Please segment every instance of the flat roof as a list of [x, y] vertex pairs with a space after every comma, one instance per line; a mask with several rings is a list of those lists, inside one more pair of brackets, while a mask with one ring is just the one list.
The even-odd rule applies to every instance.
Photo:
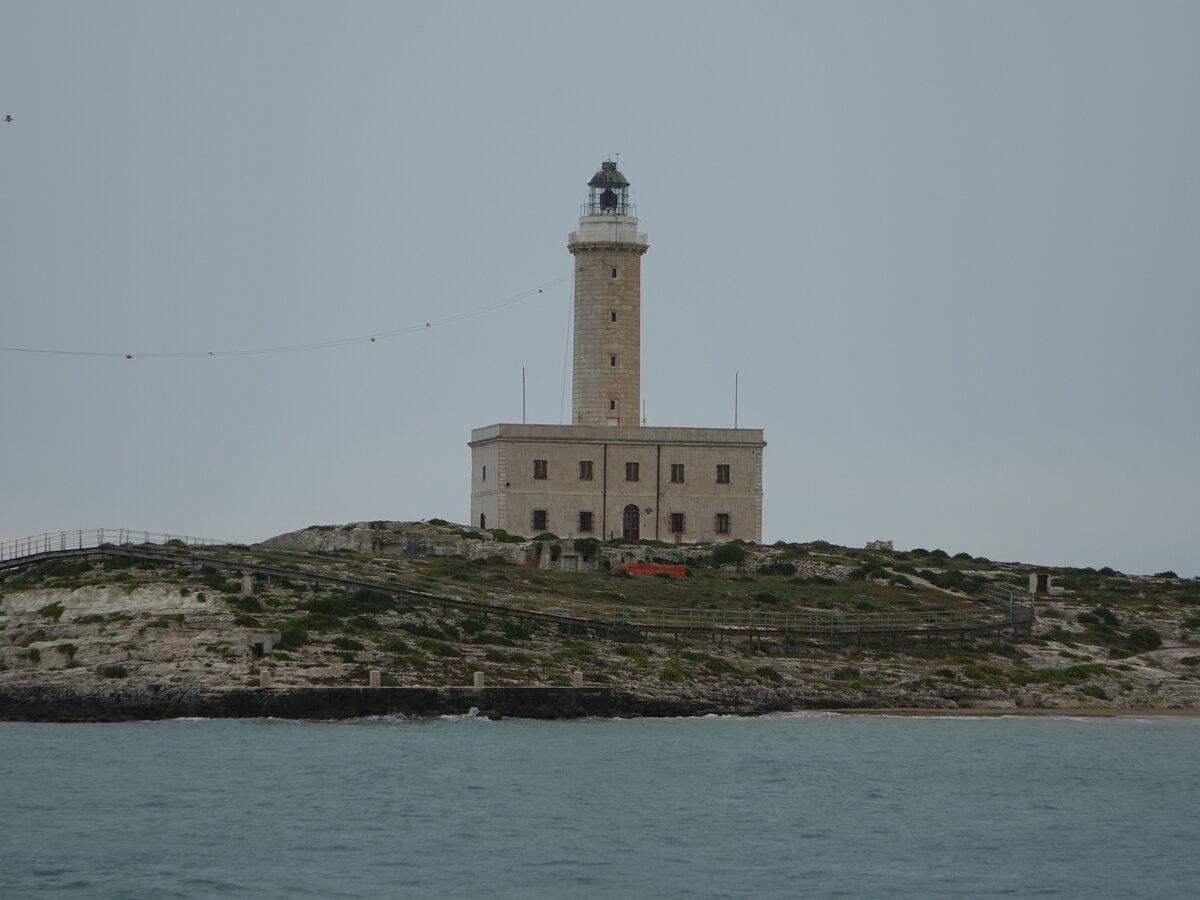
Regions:
[[747, 447], [766, 447], [762, 429], [619, 426], [514, 424], [500, 423], [472, 430], [469, 446], [496, 440], [574, 442], [594, 444], [656, 444], [737, 445]]

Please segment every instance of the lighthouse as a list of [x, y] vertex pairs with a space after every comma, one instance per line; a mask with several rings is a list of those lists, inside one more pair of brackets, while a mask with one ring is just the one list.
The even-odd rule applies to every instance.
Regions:
[[[574, 260], [572, 419], [570, 424], [496, 424], [471, 431], [471, 525], [482, 530], [504, 529], [511, 535], [554, 535], [562, 539], [649, 540], [689, 543], [761, 540], [763, 434], [762, 429], [648, 426], [641, 422], [641, 261], [649, 246], [629, 197], [630, 182], [610, 159], [590, 178], [577, 229], [568, 236], [567, 248]], [[546, 564], [571, 570], [593, 562], [566, 546], [558, 557], [551, 553]], [[655, 407], [669, 410], [669, 395]]]
[[578, 229], [568, 236], [568, 250], [575, 257], [573, 359], [573, 425], [638, 426], [640, 419], [640, 292], [641, 258], [648, 248], [646, 234], [637, 232], [636, 209], [628, 202], [629, 183], [613, 161], [606, 161], [588, 183], [588, 196], [582, 207]]

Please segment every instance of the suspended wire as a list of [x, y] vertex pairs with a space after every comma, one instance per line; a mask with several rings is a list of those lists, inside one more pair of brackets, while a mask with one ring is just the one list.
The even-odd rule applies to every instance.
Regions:
[[81, 351], [18, 347], [0, 347], [0, 351], [11, 352], [94, 357], [155, 358], [191, 358], [248, 356], [300, 352], [324, 349], [360, 343], [375, 343], [381, 340], [413, 333], [458, 322], [494, 311], [545, 291], [566, 281], [571, 275], [567, 274], [515, 295], [483, 306], [419, 324], [367, 335], [310, 343], [234, 350], [157, 352]]

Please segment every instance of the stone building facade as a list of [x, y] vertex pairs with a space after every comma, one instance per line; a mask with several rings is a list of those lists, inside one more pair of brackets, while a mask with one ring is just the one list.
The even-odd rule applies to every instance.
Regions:
[[578, 229], [569, 236], [568, 249], [576, 259], [572, 425], [497, 424], [472, 431], [471, 525], [483, 529], [500, 528], [526, 536], [550, 531], [564, 538], [651, 539], [684, 543], [733, 540], [761, 542], [763, 433], [757, 429], [645, 427], [640, 424], [640, 264], [649, 244], [628, 201], [628, 182], [610, 160], [592, 178]]

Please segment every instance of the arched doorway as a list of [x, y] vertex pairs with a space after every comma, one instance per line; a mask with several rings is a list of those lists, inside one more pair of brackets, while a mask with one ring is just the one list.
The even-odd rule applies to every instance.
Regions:
[[627, 540], [638, 540], [640, 536], [640, 515], [639, 508], [634, 504], [629, 504], [624, 508], [623, 515], [623, 538]]

